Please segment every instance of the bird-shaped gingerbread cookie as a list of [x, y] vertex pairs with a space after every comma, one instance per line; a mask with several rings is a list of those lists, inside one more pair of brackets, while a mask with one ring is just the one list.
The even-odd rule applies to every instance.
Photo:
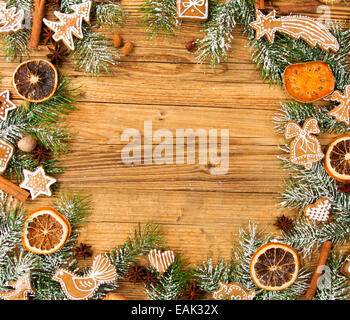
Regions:
[[8, 286], [9, 286], [15, 289], [10, 291], [4, 292], [0, 292], [0, 299], [7, 300], [28, 300], [28, 294], [31, 293], [35, 293], [35, 292], [31, 284], [30, 278], [30, 274], [28, 273], [27, 273], [16, 281], [9, 284]]
[[118, 278], [115, 267], [106, 255], [99, 255], [94, 259], [91, 271], [87, 275], [83, 276], [79, 276], [73, 273], [66, 269], [62, 268], [58, 269], [52, 279], [60, 283], [61, 287], [68, 299], [73, 300], [85, 300], [91, 297], [96, 291], [101, 284], [114, 281]]

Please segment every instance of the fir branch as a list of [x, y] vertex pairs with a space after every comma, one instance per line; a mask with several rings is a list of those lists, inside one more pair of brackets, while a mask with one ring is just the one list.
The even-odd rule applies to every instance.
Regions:
[[[15, 178], [18, 184], [24, 179], [23, 172], [23, 168], [31, 171], [35, 171], [39, 164], [36, 160], [34, 160], [30, 154], [24, 153], [18, 150], [16, 150], [10, 162], [6, 171], [6, 175], [11, 178]], [[46, 173], [50, 175], [53, 174], [60, 174], [64, 172], [64, 168], [58, 167], [59, 163], [58, 159], [52, 159], [41, 163], [44, 167]]]
[[145, 0], [139, 9], [142, 14], [141, 19], [140, 17], [141, 24], [146, 30], [149, 34], [148, 39], [151, 39], [155, 36], [161, 36], [168, 39], [168, 36], [175, 36], [175, 32], [178, 28], [179, 21], [177, 17], [176, 6], [176, 0]]
[[68, 190], [60, 194], [52, 205], [59, 212], [69, 221], [71, 228], [71, 232], [70, 236], [63, 247], [58, 251], [49, 255], [40, 255], [38, 263], [38, 270], [32, 271], [33, 284], [35, 285], [36, 291], [35, 299], [66, 299], [59, 284], [51, 279], [57, 269], [61, 267], [69, 268], [73, 272], [78, 270], [76, 266], [77, 262], [74, 256], [74, 249], [77, 244], [77, 239], [80, 233], [81, 228], [86, 222], [87, 217], [91, 214], [91, 204], [90, 197], [84, 196], [79, 192], [70, 193]]
[[120, 278], [124, 278], [126, 275], [130, 267], [130, 264], [135, 262], [135, 260], [138, 256], [147, 254], [151, 250], [155, 248], [162, 248], [163, 235], [159, 230], [159, 226], [155, 224], [147, 223], [142, 229], [140, 224], [133, 234], [129, 236], [128, 240], [122, 245], [112, 251], [109, 255], [112, 262], [116, 267]]
[[209, 259], [196, 269], [196, 275], [198, 284], [202, 290], [210, 294], [214, 291], [218, 289], [218, 282], [231, 283], [235, 282], [240, 284], [247, 290], [255, 290], [257, 294], [256, 300], [292, 300], [297, 299], [306, 292], [309, 285], [310, 274], [304, 267], [299, 271], [298, 278], [292, 286], [282, 291], [266, 291], [257, 287], [251, 277], [250, 270], [250, 262], [255, 252], [263, 245], [271, 241], [275, 237], [272, 233], [265, 234], [263, 230], [258, 231], [258, 225], [250, 221], [247, 229], [241, 228], [239, 231], [238, 242], [234, 247], [230, 263], [226, 263], [222, 258], [214, 267], [211, 259]]
[[158, 276], [159, 283], [155, 284], [151, 284], [149, 288], [145, 290], [151, 300], [173, 300], [177, 299], [182, 296], [188, 285], [189, 280], [193, 278], [193, 271], [187, 267], [189, 266], [187, 259], [186, 260], [180, 256], [176, 256], [175, 261], [164, 274]]
[[241, 227], [239, 228], [238, 242], [234, 246], [232, 255], [233, 273], [231, 277], [242, 285], [248, 290], [257, 289], [253, 282], [250, 275], [250, 262], [254, 254], [260, 247], [268, 242], [273, 238], [273, 234], [268, 234], [264, 235], [264, 229], [257, 231], [258, 226], [253, 222], [249, 221], [247, 230]]
[[[335, 36], [342, 47], [336, 53], [330, 52], [326, 52], [317, 47], [313, 48], [302, 40], [295, 40], [281, 33], [277, 33], [275, 37], [274, 43], [270, 43], [265, 37], [258, 40], [255, 39], [255, 31], [250, 27], [250, 23], [256, 19], [255, 15], [254, 0], [230, 0], [225, 4], [221, 4], [217, 9], [208, 25], [207, 29], [205, 29], [206, 35], [200, 42], [202, 45], [197, 52], [201, 62], [205, 59], [210, 59], [212, 67], [221, 61], [227, 61], [227, 50], [230, 46], [232, 39], [230, 32], [235, 26], [235, 22], [239, 23], [243, 34], [247, 36], [250, 49], [252, 53], [252, 60], [261, 71], [260, 75], [263, 80], [269, 81], [271, 85], [282, 85], [283, 81], [283, 72], [288, 65], [295, 63], [320, 60], [329, 64], [336, 79], [336, 88], [342, 91], [349, 82], [350, 74], [348, 69], [349, 63], [348, 59], [350, 52], [350, 29], [345, 29], [340, 23], [331, 25], [331, 31]], [[227, 22], [226, 27], [221, 21]], [[218, 27], [211, 30], [211, 26]]]
[[340, 254], [332, 253], [328, 259], [325, 272], [322, 277], [323, 281], [320, 283], [323, 285], [318, 285], [314, 300], [345, 300], [350, 298], [350, 282], [348, 278], [342, 274], [341, 274], [340, 270], [344, 262], [344, 258]]
[[69, 130], [66, 125], [62, 124], [53, 123], [51, 124], [43, 124], [39, 127], [31, 127], [26, 130], [26, 132], [34, 136], [49, 150], [54, 152], [58, 156], [70, 152], [69, 145], [68, 143], [74, 138], [69, 132]]
[[24, 220], [24, 211], [22, 206], [8, 205], [7, 201], [8, 197], [4, 197], [6, 198], [1, 199], [0, 222], [0, 267], [5, 268], [8, 262], [6, 256], [19, 245], [21, 244], [21, 240], [23, 224]]
[[212, 258], [208, 258], [207, 260], [202, 262], [202, 264], [195, 269], [195, 276], [196, 282], [201, 291], [211, 294], [216, 290], [217, 290], [219, 286], [218, 282], [229, 283], [234, 282], [231, 275], [232, 271], [232, 265], [224, 261], [224, 259], [220, 259], [214, 266]]
[[89, 31], [89, 28], [84, 28], [84, 39], [75, 39], [74, 41], [76, 49], [71, 54], [75, 62], [76, 68], [85, 70], [83, 72], [90, 73], [92, 77], [100, 75], [101, 69], [108, 73], [110, 72], [109, 67], [115, 65], [120, 56], [118, 52], [115, 48], [110, 45], [111, 40], [105, 36], [99, 33]]
[[238, 245], [235, 248], [233, 254], [233, 264], [235, 265], [232, 276], [235, 280], [237, 282], [244, 286], [248, 290], [255, 290], [257, 294], [256, 299], [259, 300], [292, 300], [297, 299], [306, 292], [309, 285], [308, 282], [310, 275], [303, 267], [299, 272], [298, 277], [294, 284], [288, 288], [282, 291], [267, 291], [257, 288], [250, 275], [250, 262], [254, 253], [263, 245], [269, 242], [274, 238], [274, 234], [263, 234], [264, 230], [257, 231], [257, 224], [249, 222], [247, 232], [242, 228], [240, 228]]
[[317, 119], [320, 130], [322, 133], [339, 134], [344, 134], [349, 132], [350, 130], [344, 123], [340, 123], [334, 118], [328, 115], [328, 113], [332, 108], [331, 106], [325, 107], [317, 107], [312, 104], [308, 103], [302, 103], [294, 101], [290, 101], [281, 103], [281, 107], [275, 114], [273, 118], [274, 128], [277, 134], [284, 134], [286, 125], [290, 121], [297, 122], [301, 127], [308, 118], [313, 117]]
[[[30, 253], [23, 248], [19, 248], [13, 255], [6, 255], [6, 263], [4, 266], [0, 266], [0, 287], [3, 287], [1, 291], [6, 291], [8, 284], [12, 282], [17, 280], [29, 271], [33, 269], [37, 266], [38, 256], [34, 255], [35, 254]], [[9, 289], [13, 291], [13, 288]]]
[[71, 80], [66, 77], [61, 75], [59, 81], [59, 83], [54, 95], [49, 99], [43, 102], [39, 103], [34, 103], [30, 102], [25, 110], [25, 117], [30, 121], [32, 125], [40, 124], [41, 122], [46, 121], [51, 123], [55, 123], [65, 120], [65, 116], [78, 109], [76, 105], [79, 101], [80, 97], [82, 93], [79, 87], [76, 87], [75, 83]]
[[20, 59], [20, 57], [29, 55], [29, 50], [27, 45], [30, 38], [30, 31], [26, 29], [22, 29], [15, 33], [6, 34], [4, 35], [0, 35], [1, 42], [2, 42], [0, 51], [4, 53], [5, 57], [10, 61], [12, 61], [16, 59]]
[[123, 24], [126, 13], [122, 8], [120, 4], [112, 1], [108, 1], [106, 2], [94, 2], [94, 6], [93, 10], [96, 21], [97, 29], [101, 26], [105, 26], [111, 29], [115, 28], [119, 28], [121, 24]]
[[11, 61], [26, 55], [27, 57], [29, 54], [29, 50], [27, 45], [30, 38], [31, 31], [30, 33], [31, 26], [26, 25], [30, 24], [29, 19], [33, 11], [33, 4], [32, 0], [6, 0], [7, 8], [11, 8], [14, 7], [18, 10], [23, 9], [25, 13], [25, 17], [26, 21], [21, 30], [18, 31], [18, 32], [6, 34], [1, 34], [0, 37], [2, 43], [0, 51], [4, 53], [6, 58], [7, 58]]
[[[54, 157], [41, 163], [44, 167], [47, 173], [60, 173], [64, 170], [58, 167], [59, 163], [57, 158], [62, 155], [70, 152], [70, 142], [73, 138], [73, 135], [64, 123], [66, 115], [77, 109], [76, 105], [80, 96], [80, 89], [75, 87], [72, 81], [61, 75], [58, 87], [53, 97], [48, 100], [41, 103], [29, 103], [28, 108], [23, 105], [19, 106], [14, 110], [10, 112], [5, 121], [0, 121], [0, 137], [9, 142], [15, 146], [18, 140], [28, 133], [36, 137], [40, 143], [53, 153]], [[23, 179], [22, 172], [23, 169], [33, 170], [37, 167], [39, 163], [33, 159], [31, 155], [16, 149], [14, 155], [9, 164], [6, 173], [9, 177], [14, 177], [19, 181]]]
[[237, 0], [229, 0], [228, 2], [220, 4], [216, 6], [212, 5], [211, 12], [211, 19], [206, 25], [206, 29], [202, 30], [207, 34], [204, 38], [198, 41], [198, 48], [197, 52], [198, 54], [197, 58], [199, 62], [203, 62], [209, 59], [212, 68], [221, 61], [226, 62], [227, 60], [227, 52], [231, 47], [231, 42], [233, 39], [232, 31], [236, 24], [234, 10], [235, 12], [234, 2]]
[[336, 243], [341, 245], [350, 239], [350, 224], [346, 223], [342, 224], [337, 222], [333, 222], [317, 224], [309, 221], [305, 217], [295, 218], [294, 228], [289, 231], [283, 231], [284, 241], [292, 246], [306, 257], [311, 257], [312, 253], [318, 248], [326, 241], [331, 241], [335, 244]]

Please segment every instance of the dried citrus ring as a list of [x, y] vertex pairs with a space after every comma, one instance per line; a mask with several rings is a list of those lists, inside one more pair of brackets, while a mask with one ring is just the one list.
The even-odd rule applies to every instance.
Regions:
[[64, 216], [51, 207], [43, 207], [30, 213], [25, 222], [24, 227], [22, 241], [24, 247], [29, 251], [36, 254], [50, 254], [57, 251], [63, 247], [71, 232], [71, 228], [69, 223]]
[[297, 252], [291, 247], [285, 244], [272, 242], [262, 246], [254, 255], [250, 264], [250, 271], [252, 279], [257, 286], [265, 290], [272, 291], [277, 291], [286, 289], [294, 283], [298, 276], [299, 268], [299, 260]]
[[49, 62], [45, 60], [39, 59], [34, 59], [25, 62], [19, 65], [15, 71], [13, 77], [13, 84], [18, 94], [24, 99], [31, 102], [42, 102], [47, 100], [53, 96], [57, 88], [58, 82], [58, 74], [56, 68]]
[[344, 135], [336, 138], [328, 145], [324, 160], [326, 172], [333, 178], [339, 181], [346, 183], [350, 182], [350, 135]]
[[315, 101], [324, 98], [333, 92], [335, 87], [335, 79], [329, 65], [322, 61], [315, 61], [311, 62], [294, 64], [287, 67], [284, 72], [283, 77], [285, 87], [288, 93], [297, 101], [306, 103]]

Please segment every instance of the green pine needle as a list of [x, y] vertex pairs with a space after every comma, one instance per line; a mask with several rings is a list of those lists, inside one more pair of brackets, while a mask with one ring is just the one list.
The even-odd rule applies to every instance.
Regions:
[[154, 37], [160, 36], [164, 38], [168, 38], [170, 36], [175, 36], [175, 33], [178, 28], [179, 21], [178, 21], [176, 9], [176, 0], [145, 0], [139, 9], [143, 16], [140, 19], [142, 28], [143, 26], [149, 34], [147, 39], [151, 39]]
[[98, 77], [101, 71], [110, 72], [110, 67], [115, 65], [120, 56], [118, 52], [115, 48], [111, 46], [111, 40], [105, 36], [99, 33], [89, 31], [85, 28], [83, 40], [75, 39], [75, 50], [71, 54], [75, 62], [76, 67], [80, 69], [94, 77]]

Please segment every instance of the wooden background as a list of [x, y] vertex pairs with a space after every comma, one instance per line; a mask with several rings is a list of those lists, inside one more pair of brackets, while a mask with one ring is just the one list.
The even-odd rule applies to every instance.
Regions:
[[[129, 13], [126, 23], [120, 32], [124, 41], [132, 41], [136, 47], [129, 57], [122, 57], [113, 74], [94, 79], [74, 68], [71, 61], [65, 61], [62, 71], [75, 77], [85, 92], [78, 111], [69, 116], [68, 120], [77, 133], [77, 137], [73, 144], [73, 153], [67, 156], [64, 162], [67, 172], [57, 177], [62, 186], [76, 189], [92, 195], [93, 213], [79, 240], [92, 246], [94, 255], [110, 250], [122, 243], [139, 222], [143, 224], [149, 221], [157, 222], [165, 235], [168, 247], [188, 257], [193, 264], [198, 264], [208, 255], [229, 258], [239, 226], [246, 226], [249, 220], [254, 220], [262, 227], [267, 226], [267, 230], [276, 231], [272, 224], [281, 212], [278, 208], [276, 199], [286, 173], [280, 169], [277, 158], [279, 151], [277, 147], [282, 137], [275, 134], [273, 130], [272, 118], [281, 101], [288, 98], [283, 88], [272, 88], [262, 82], [250, 59], [246, 41], [238, 29], [233, 31], [234, 37], [228, 63], [212, 69], [206, 64], [197, 64], [194, 56], [185, 50], [185, 42], [204, 36], [199, 23], [183, 22], [177, 37], [164, 42], [160, 39], [146, 41], [147, 34], [138, 25], [140, 0], [123, 0], [122, 4]], [[162, 128], [168, 129], [175, 135], [175, 129], [230, 129], [230, 167], [227, 175], [213, 176], [209, 174], [209, 167], [205, 165], [149, 165], [127, 166], [122, 163], [120, 154], [125, 142], [120, 141], [121, 133], [128, 128], [134, 128], [143, 132], [144, 121], [153, 121], [153, 131]], [[120, 293], [130, 298], [144, 299], [143, 286], [121, 281]], [[2, 88], [10, 88], [11, 75], [17, 63], [1, 63]], [[348, 19], [350, 15], [350, 4], [343, 3], [331, 8], [332, 18]], [[52, 200], [42, 197], [28, 204], [28, 208], [36, 208]], [[32, 52], [32, 56], [46, 57], [47, 49], [43, 47]], [[310, 16], [317, 16], [316, 7], [319, 3], [315, 0], [309, 0], [315, 7], [310, 12]], [[290, 1], [274, 1], [275, 6], [284, 7], [290, 5]], [[329, 137], [321, 137], [322, 145], [329, 143]], [[293, 1], [299, 9], [306, 1]], [[11, 88], [12, 97], [17, 98]]]

